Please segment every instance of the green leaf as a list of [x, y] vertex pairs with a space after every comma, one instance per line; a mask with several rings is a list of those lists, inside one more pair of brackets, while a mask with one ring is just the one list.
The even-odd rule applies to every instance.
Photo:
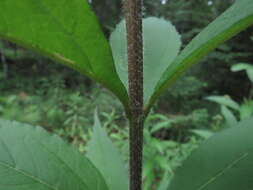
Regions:
[[158, 190], [167, 190], [168, 185], [169, 187], [170, 181], [168, 179], [170, 175], [167, 173], [165, 173], [159, 185]]
[[204, 99], [217, 103], [221, 105], [227, 106], [235, 110], [239, 110], [240, 106], [233, 100], [228, 96], [210, 96]]
[[[172, 62], [175, 58], [179, 52], [181, 44], [180, 36], [177, 32], [175, 28], [170, 22], [155, 17], [151, 17], [143, 20], [143, 28], [144, 50], [144, 102], [147, 103], [149, 99], [154, 92], [155, 87], [157, 83], [166, 69], [168, 64]], [[111, 35], [110, 40], [111, 45], [116, 68], [119, 75], [126, 88], [128, 89], [128, 77], [127, 70], [128, 72], [127, 55], [127, 49], [126, 32], [125, 21], [123, 21], [119, 24], [118, 24], [115, 30]]]
[[231, 71], [236, 72], [245, 70], [248, 76], [252, 83], [253, 83], [253, 65], [252, 65], [245, 63], [241, 63], [234, 65], [231, 67]]
[[95, 16], [86, 0], [73, 0], [69, 1], [63, 0], [40, 0], [36, 1], [32, 0], [1, 0], [0, 5], [1, 9], [0, 14], [0, 37], [16, 43], [23, 46], [34, 50], [74, 69], [92, 78], [101, 83], [116, 94], [127, 107], [127, 93], [123, 85], [117, 75], [114, 65], [110, 47], [102, 32]]
[[229, 128], [211, 137], [196, 150], [184, 163], [182, 167], [177, 170], [175, 176], [170, 185], [169, 190], [178, 190], [182, 189], [193, 190], [239, 190], [237, 189], [249, 190], [253, 189], [253, 183], [252, 179], [253, 173], [253, 140], [252, 136], [253, 132], [253, 118], [242, 122], [235, 127]]
[[91, 162], [84, 157], [84, 156], [67, 144], [62, 141], [59, 137], [50, 135], [41, 128], [15, 122], [0, 120], [0, 189], [3, 190], [108, 190], [104, 180], [101, 175]]
[[154, 124], [150, 130], [151, 133], [154, 133], [162, 129], [165, 129], [172, 128], [173, 120], [168, 120], [167, 118], [167, 121], [162, 121], [156, 124]]
[[230, 127], [236, 124], [237, 122], [237, 120], [235, 116], [232, 112], [232, 111], [229, 110], [226, 106], [222, 105], [221, 108], [221, 112], [228, 126]]
[[190, 130], [193, 134], [198, 135], [198, 136], [203, 138], [206, 139], [210, 138], [214, 133], [208, 130], [200, 129], [193, 129], [195, 130]]
[[109, 190], [128, 190], [128, 173], [124, 163], [119, 152], [114, 145], [107, 135], [105, 130], [101, 128], [101, 125], [97, 115], [97, 113], [95, 113], [95, 118], [94, 116], [95, 121], [94, 125], [93, 134], [91, 140], [88, 144], [87, 150], [87, 156], [99, 170], [102, 174], [103, 175], [106, 182], [108, 184]]
[[231, 67], [231, 71], [234, 72], [236, 72], [251, 69], [249, 70], [253, 70], [253, 65], [252, 65], [245, 63], [240, 63], [236, 64]]
[[248, 118], [252, 116], [253, 114], [253, 100], [245, 100], [241, 106], [240, 107], [240, 111], [239, 109], [240, 115], [240, 119], [243, 120]]
[[234, 3], [231, 7], [215, 20], [210, 24], [191, 41], [180, 54], [171, 64], [168, 61], [167, 65], [168, 65], [167, 69], [164, 73], [156, 87], [155, 94], [153, 94], [147, 110], [148, 110], [162, 92], [175, 82], [178, 77], [194, 64], [198, 62], [206, 55], [222, 43], [240, 32], [248, 27], [253, 24], [253, 5], [252, 0], [239, 0]]

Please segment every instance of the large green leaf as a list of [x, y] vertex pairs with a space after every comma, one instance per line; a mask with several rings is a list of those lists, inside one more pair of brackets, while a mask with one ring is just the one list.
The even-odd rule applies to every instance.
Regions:
[[93, 134], [91, 140], [88, 144], [88, 149], [87, 156], [100, 171], [102, 174], [107, 184], [108, 184], [109, 190], [128, 190], [128, 173], [124, 163], [119, 152], [114, 145], [107, 135], [106, 132], [101, 126], [101, 125], [96, 112], [95, 117], [95, 121], [94, 125]]
[[100, 29], [96, 17], [90, 8], [86, 0], [70, 0], [72, 1], [60, 0], [0, 0], [0, 37], [19, 44], [25, 47], [30, 48], [45, 55], [50, 57], [59, 62], [77, 70], [101, 83], [111, 90], [120, 98], [123, 103], [127, 106], [127, 93], [123, 85], [117, 75], [113, 62], [112, 54], [108, 43]]
[[41, 128], [4, 120], [0, 120], [0, 189], [3, 190], [108, 190], [104, 180], [101, 175], [91, 162], [85, 158], [82, 154], [75, 150], [69, 145], [65, 143], [57, 136], [51, 136]]
[[[151, 17], [143, 20], [143, 32], [144, 46], [143, 50], [144, 56], [144, 102], [147, 103], [149, 99], [154, 92], [155, 87], [157, 83], [166, 69], [169, 63], [173, 61], [179, 52], [181, 44], [180, 36], [177, 32], [174, 26], [170, 22], [157, 18]], [[128, 89], [128, 76], [127, 51], [126, 32], [125, 21], [123, 21], [119, 24], [118, 24], [115, 30], [112, 34], [110, 38], [110, 42], [111, 44], [116, 68], [119, 75], [126, 88]]]
[[225, 190], [227, 189], [232, 190], [253, 190], [253, 182], [252, 178], [253, 174], [253, 140], [252, 136], [253, 132], [253, 118], [250, 119], [244, 121], [237, 125], [213, 136], [198, 148], [184, 163], [181, 168], [176, 171], [175, 176], [168, 189], [171, 190]]
[[252, 0], [238, 0], [226, 11], [209, 25], [189, 43], [177, 58], [170, 64], [168, 61], [168, 66], [166, 71], [163, 75], [156, 87], [156, 92], [152, 96], [151, 101], [149, 105], [147, 111], [155, 101], [160, 94], [177, 79], [180, 75], [186, 71], [189, 67], [198, 62], [206, 55], [220, 44], [229, 39], [241, 31], [253, 24], [253, 5]]

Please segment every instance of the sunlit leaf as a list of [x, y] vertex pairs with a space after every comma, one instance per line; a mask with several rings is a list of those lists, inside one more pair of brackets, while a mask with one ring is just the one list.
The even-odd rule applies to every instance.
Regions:
[[181, 76], [188, 68], [194, 64], [199, 62], [204, 56], [224, 42], [248, 27], [253, 24], [253, 5], [252, 0], [239, 0], [234, 3], [231, 7], [220, 16], [216, 19], [210, 24], [191, 41], [180, 54], [172, 63], [168, 62], [167, 64], [168, 66], [156, 87], [155, 94], [153, 94], [148, 109], [150, 108], [160, 94], [172, 84], [176, 81], [177, 78]]
[[86, 0], [73, 0], [69, 1], [63, 0], [20, 0], [0, 0], [0, 37], [18, 44], [25, 47], [30, 48], [61, 63], [66, 65], [98, 81], [111, 90], [120, 98], [123, 103], [127, 106], [127, 93], [123, 85], [117, 75], [114, 65], [110, 47], [102, 32], [95, 16]]

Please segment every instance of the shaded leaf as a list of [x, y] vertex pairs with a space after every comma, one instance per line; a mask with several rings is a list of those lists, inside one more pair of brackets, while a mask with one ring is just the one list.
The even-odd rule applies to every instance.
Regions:
[[119, 152], [114, 145], [107, 135], [105, 130], [101, 128], [101, 125], [97, 115], [97, 113], [95, 113], [95, 118], [94, 116], [95, 121], [94, 125], [93, 134], [91, 140], [88, 144], [87, 150], [87, 156], [99, 170], [102, 174], [103, 175], [106, 182], [108, 184], [109, 190], [128, 190], [128, 173], [127, 171], [124, 163]]
[[41, 128], [15, 122], [0, 120], [0, 189], [7, 190], [74, 190], [108, 190], [108, 189], [102, 176], [89, 160], [88, 160], [81, 154], [65, 143], [58, 136], [51, 136]]
[[[173, 25], [168, 21], [154, 17], [150, 17], [143, 20], [143, 28], [144, 50], [144, 102], [147, 103], [149, 99], [154, 92], [154, 88], [169, 64], [174, 60], [180, 50], [181, 42], [180, 36]], [[128, 90], [128, 80], [127, 53], [127, 49], [126, 30], [125, 21], [122, 21], [116, 28], [110, 37], [110, 41], [112, 48], [115, 65], [120, 78]]]
[[189, 157], [184, 163], [182, 167], [177, 170], [175, 176], [170, 185], [169, 190], [177, 190], [181, 189], [194, 190], [226, 190], [224, 189], [236, 190], [240, 189], [247, 190], [253, 189], [253, 183], [252, 179], [253, 173], [253, 140], [252, 136], [253, 132], [253, 118], [240, 123], [235, 127], [229, 128], [215, 135], [214, 135], [205, 142], [195, 151]]

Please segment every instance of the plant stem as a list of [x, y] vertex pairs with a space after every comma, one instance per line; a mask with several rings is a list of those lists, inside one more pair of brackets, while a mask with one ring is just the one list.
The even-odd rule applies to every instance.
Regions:
[[128, 68], [129, 90], [129, 100], [131, 113], [130, 120], [130, 156], [130, 190], [141, 190], [142, 184], [142, 163], [143, 141], [143, 50], [142, 27], [142, 0], [125, 0], [125, 8], [126, 24], [127, 32], [128, 54]]
[[142, 162], [143, 142], [143, 122], [140, 120], [139, 122], [135, 120], [130, 122], [130, 188], [128, 189], [133, 190], [141, 190], [142, 188]]

